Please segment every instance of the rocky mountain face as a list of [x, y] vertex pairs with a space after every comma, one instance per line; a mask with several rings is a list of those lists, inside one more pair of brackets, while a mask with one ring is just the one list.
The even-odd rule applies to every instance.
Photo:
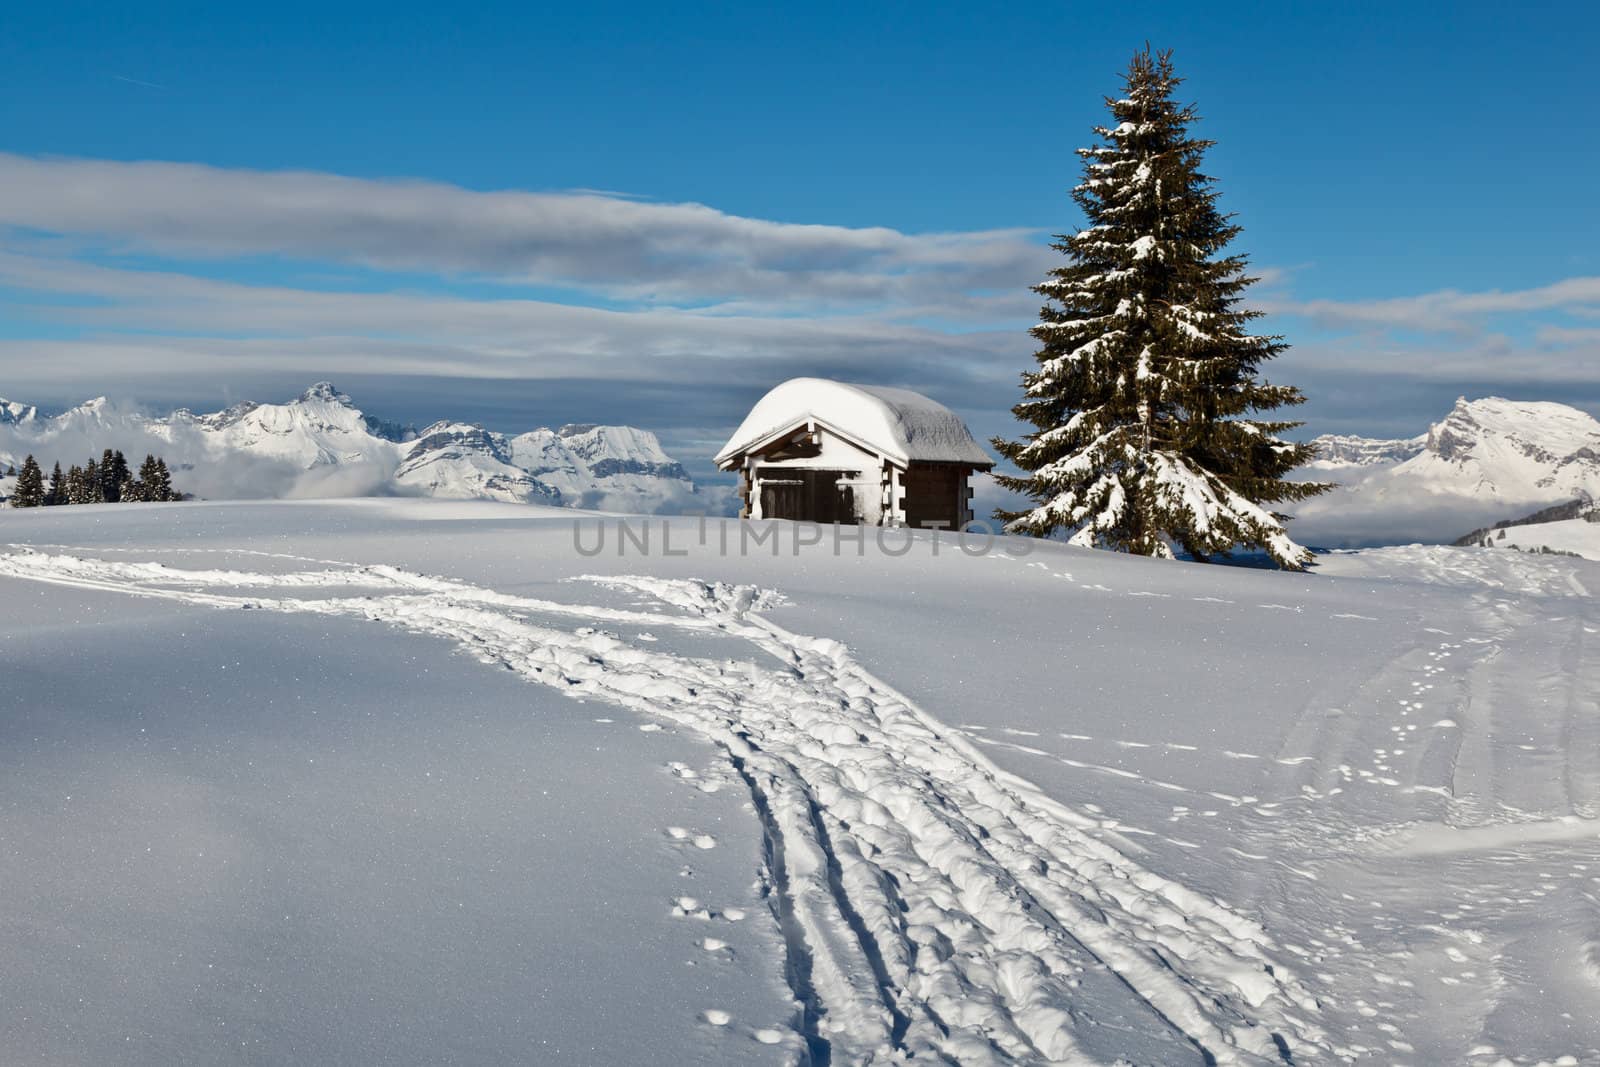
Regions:
[[696, 489], [683, 467], [662, 451], [654, 434], [628, 426], [568, 425], [556, 430], [542, 428], [511, 437], [468, 424], [440, 422], [426, 428], [405, 448], [395, 476], [400, 486], [421, 488], [427, 495], [556, 504], [600, 510], [628, 512], [693, 509]]
[[369, 416], [330, 383], [321, 382], [283, 404], [239, 403], [217, 412], [197, 414], [182, 408], [160, 418], [121, 408], [101, 397], [47, 418], [32, 407], [0, 400], [0, 462], [17, 462], [30, 451], [44, 462], [73, 462], [110, 446], [134, 453], [159, 450], [191, 486], [199, 478], [202, 496], [358, 495], [381, 492], [644, 512], [699, 510], [707, 506], [683, 467], [665, 453], [652, 432], [624, 426], [576, 425], [509, 436], [467, 423], [440, 421], [420, 431]]
[[559, 504], [562, 498], [559, 490], [539, 480], [531, 473], [515, 464], [508, 437], [471, 424], [440, 421], [425, 428], [404, 452], [394, 478], [402, 486], [420, 490], [426, 495], [458, 499], [486, 499], [524, 503], [529, 502]]
[[1460, 401], [1447, 418], [1429, 429], [1425, 451], [1414, 460], [1408, 473], [1478, 495], [1548, 501], [1585, 495], [1600, 495], [1600, 422], [1582, 411], [1557, 403], [1517, 403], [1493, 398], [1474, 402]]
[[1346, 435], [1322, 435], [1313, 440], [1319, 451], [1318, 459], [1308, 466], [1318, 469], [1394, 465], [1414, 457], [1426, 447], [1426, 435], [1405, 439], [1385, 440]]
[[0, 399], [0, 426], [11, 427], [31, 426], [37, 420], [37, 409], [32, 406]]

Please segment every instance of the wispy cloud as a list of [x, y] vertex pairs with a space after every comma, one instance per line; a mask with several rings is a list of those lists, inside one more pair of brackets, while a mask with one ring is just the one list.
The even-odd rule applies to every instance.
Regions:
[[796, 307], [825, 303], [859, 307], [910, 302], [943, 305], [967, 295], [1041, 276], [1052, 255], [1029, 230], [910, 234], [888, 228], [787, 223], [732, 215], [696, 203], [664, 204], [586, 192], [477, 191], [438, 182], [369, 180], [322, 173], [241, 170], [182, 163], [43, 159], [0, 153], [0, 224], [101, 238], [119, 249], [214, 257], [273, 255], [396, 270], [465, 274], [523, 284], [560, 285], [642, 303], [667, 306], [745, 300]]
[[1587, 346], [1600, 353], [1600, 327], [1574, 327], [1546, 326], [1540, 328], [1536, 335], [1538, 340], [1543, 343], [1556, 346]]
[[1589, 316], [1600, 314], [1600, 277], [1578, 277], [1523, 290], [1468, 292], [1444, 290], [1412, 296], [1367, 301], [1299, 300], [1281, 297], [1267, 302], [1268, 311], [1306, 317], [1324, 326], [1336, 328], [1378, 327], [1442, 333], [1470, 332], [1479, 329], [1486, 318], [1497, 315], [1554, 311]]
[[69, 341], [0, 340], [0, 351], [53, 353], [44, 366], [60, 371], [60, 359], [127, 363], [131, 353], [169, 352], [162, 368], [255, 351], [274, 351], [280, 364], [304, 362], [310, 370], [330, 359], [346, 369], [449, 373], [478, 377], [561, 377], [573, 375], [673, 381], [704, 370], [703, 361], [723, 361], [723, 377], [769, 376], [787, 366], [810, 365], [842, 357], [863, 363], [899, 361], [909, 374], [936, 375], [943, 364], [961, 364], [965, 380], [983, 377], [999, 366], [1009, 378], [1030, 342], [1022, 331], [951, 332], [864, 315], [803, 318], [697, 313], [674, 308], [606, 309], [526, 299], [475, 299], [412, 293], [325, 291], [235, 283], [165, 271], [133, 270], [0, 251], [0, 286], [47, 295], [87, 297], [93, 300], [36, 304], [32, 310], [55, 321], [93, 328], [97, 336]]
[[170, 87], [116, 73], [112, 73], [110, 76], [115, 80], [149, 89], [166, 91]]

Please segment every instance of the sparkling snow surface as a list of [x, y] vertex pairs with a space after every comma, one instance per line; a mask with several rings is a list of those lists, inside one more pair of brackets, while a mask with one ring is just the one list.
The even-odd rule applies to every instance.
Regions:
[[[1600, 565], [1486, 549], [1405, 548], [1331, 556], [1306, 575], [1165, 563], [1042, 544], [1026, 555], [965, 556], [948, 536], [834, 548], [829, 531], [773, 523], [779, 546], [725, 554], [688, 519], [619, 557], [616, 524], [545, 509], [431, 501], [124, 506], [5, 513], [0, 561], [6, 682], [0, 702], [1, 1047], [21, 1062], [896, 1063], [1489, 1063], [1600, 1060], [1600, 658]], [[794, 552], [796, 532], [824, 538]]]

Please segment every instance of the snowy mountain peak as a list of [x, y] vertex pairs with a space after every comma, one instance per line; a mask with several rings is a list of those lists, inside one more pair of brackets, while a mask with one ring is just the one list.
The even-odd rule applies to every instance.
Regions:
[[142, 426], [147, 422], [145, 416], [130, 406], [119, 405], [103, 395], [77, 405], [57, 415], [38, 419], [34, 431], [76, 432], [93, 437], [105, 427]]
[[36, 421], [38, 415], [36, 407], [0, 398], [0, 426], [19, 426], [31, 424]]
[[319, 381], [308, 388], [297, 398], [296, 403], [311, 403], [315, 402], [332, 403], [354, 408], [354, 403], [348, 395], [341, 393], [330, 381]]
[[1483, 450], [1493, 454], [1484, 458], [1513, 463], [1518, 457], [1539, 465], [1557, 464], [1576, 453], [1595, 450], [1600, 444], [1600, 422], [1583, 412], [1563, 404], [1548, 402], [1516, 402], [1494, 397], [1471, 401], [1461, 397], [1448, 417], [1430, 427], [1427, 437], [1427, 451], [1450, 463], [1466, 463]]
[[196, 417], [195, 424], [217, 438], [216, 444], [226, 451], [243, 451], [285, 462], [301, 470], [359, 462], [374, 462], [389, 466], [396, 460], [393, 443], [370, 434], [365, 418], [346, 395], [339, 393], [330, 383], [320, 382], [286, 404], [238, 403], [220, 413]]

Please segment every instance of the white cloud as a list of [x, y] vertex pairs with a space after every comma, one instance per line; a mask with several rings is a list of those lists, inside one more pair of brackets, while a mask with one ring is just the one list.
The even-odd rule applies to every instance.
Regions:
[[1291, 535], [1303, 544], [1331, 548], [1355, 548], [1389, 544], [1422, 543], [1450, 543], [1474, 530], [1532, 512], [1540, 506], [1539, 502], [1525, 504], [1455, 498], [1423, 493], [1377, 497], [1341, 488], [1328, 494], [1288, 507], [1295, 515], [1288, 528]]
[[45, 159], [0, 153], [0, 225], [107, 239], [118, 249], [222, 257], [266, 254], [387, 269], [501, 277], [519, 282], [567, 286], [646, 303], [675, 304], [744, 299], [786, 303], [934, 302], [984, 288], [1008, 288], [1042, 276], [1053, 255], [1030, 231], [1015, 229], [913, 235], [888, 228], [788, 223], [730, 215], [700, 204], [662, 204], [587, 192], [478, 191], [439, 182], [360, 179], [318, 172], [226, 169], [188, 163]]
[[622, 311], [523, 299], [482, 299], [381, 292], [336, 292], [241, 284], [167, 272], [130, 270], [0, 251], [0, 284], [45, 294], [94, 298], [37, 306], [40, 315], [101, 331], [86, 339], [0, 339], [0, 357], [10, 369], [4, 387], [14, 393], [31, 381], [83, 380], [92, 392], [95, 375], [129, 378], [144, 368], [163, 373], [295, 372], [311, 378], [346, 373], [554, 379], [581, 377], [635, 381], [766, 381], [831, 362], [851, 364], [882, 377], [933, 382], [1013, 381], [1031, 342], [1021, 330], [958, 333], [865, 315], [810, 318], [696, 313], [667, 307]]
[[1412, 296], [1378, 300], [1356, 301], [1276, 299], [1262, 302], [1273, 313], [1304, 316], [1320, 324], [1338, 328], [1378, 327], [1445, 333], [1475, 330], [1486, 316], [1556, 311], [1574, 314], [1600, 314], [1600, 277], [1578, 277], [1535, 288], [1508, 291], [1494, 290], [1472, 293], [1444, 290]]
[[1342, 378], [1349, 388], [1363, 381], [1376, 389], [1382, 381], [1395, 377], [1461, 383], [1460, 389], [1477, 388], [1496, 382], [1510, 386], [1569, 381], [1593, 376], [1598, 345], [1581, 346], [1575, 338], [1572, 343], [1518, 342], [1501, 334], [1455, 337], [1444, 343], [1415, 343], [1380, 335], [1336, 339], [1316, 338], [1298, 343], [1268, 368], [1268, 377], [1296, 382], [1309, 373], [1334, 382]]

